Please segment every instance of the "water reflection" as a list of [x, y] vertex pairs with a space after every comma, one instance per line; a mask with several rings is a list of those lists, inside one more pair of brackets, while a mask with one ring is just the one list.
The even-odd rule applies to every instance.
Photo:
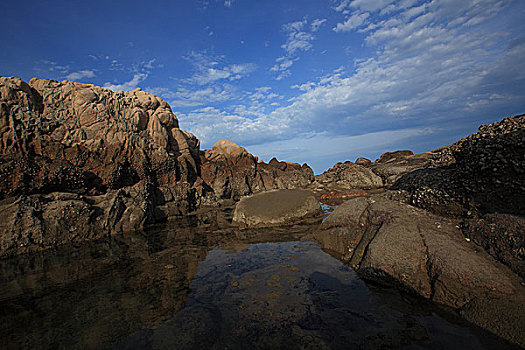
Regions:
[[211, 211], [185, 218], [140, 234], [131, 234], [76, 246], [68, 246], [52, 251], [0, 261], [0, 348], [19, 349], [128, 348], [132, 349], [205, 348], [379, 348], [384, 347], [433, 348], [458, 347], [469, 349], [487, 348], [471, 329], [452, 323], [434, 314], [434, 310], [421, 302], [405, 298], [396, 291], [366, 286], [356, 274], [308, 240], [316, 225], [254, 230], [239, 230], [231, 228], [231, 211]]
[[389, 292], [387, 304], [381, 301], [385, 296], [370, 290], [355, 272], [327, 254], [314, 242], [290, 242], [251, 244], [238, 253], [216, 248], [210, 252], [192, 281], [187, 304], [172, 320], [155, 329], [143, 330], [120, 342], [115, 348], [140, 349], [241, 349], [250, 348], [265, 349], [288, 348], [311, 349], [374, 349], [383, 348], [444, 349], [448, 348], [479, 349], [485, 348], [468, 328], [453, 324], [433, 313], [426, 304], [414, 300], [404, 299], [397, 293]]

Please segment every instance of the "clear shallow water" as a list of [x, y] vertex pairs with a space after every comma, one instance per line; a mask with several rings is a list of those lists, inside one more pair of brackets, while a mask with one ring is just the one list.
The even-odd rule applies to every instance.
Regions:
[[421, 300], [404, 295], [396, 290], [367, 285], [350, 269], [328, 254], [308, 238], [315, 226], [304, 226], [259, 230], [237, 230], [230, 227], [228, 214], [211, 212], [203, 215], [191, 217], [147, 233], [115, 237], [104, 241], [64, 247], [54, 251], [0, 261], [0, 348], [14, 349], [23, 348], [67, 349], [78, 348], [153, 349], [253, 348], [354, 349], [398, 348], [415, 349], [481, 349], [498, 348], [497, 339], [444, 314]]

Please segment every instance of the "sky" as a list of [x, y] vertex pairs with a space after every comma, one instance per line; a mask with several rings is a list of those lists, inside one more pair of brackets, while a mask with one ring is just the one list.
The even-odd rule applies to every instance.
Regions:
[[166, 99], [179, 120], [180, 128], [194, 133], [201, 141], [201, 149], [211, 148], [217, 140], [229, 138], [263, 160], [277, 159], [309, 164], [317, 174], [339, 162], [363, 156], [373, 160], [386, 151], [409, 149], [417, 153], [433, 150], [475, 132], [480, 124], [492, 123], [509, 116], [525, 113], [525, 0], [251, 0], [97, 1], [0, 1], [0, 75], [20, 77], [27, 82], [33, 77], [75, 81], [94, 84], [114, 90], [132, 90], [138, 87]]

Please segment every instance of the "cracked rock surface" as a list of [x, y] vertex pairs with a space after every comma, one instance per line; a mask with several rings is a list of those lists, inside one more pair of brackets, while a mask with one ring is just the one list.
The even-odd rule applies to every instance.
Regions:
[[[374, 195], [367, 198], [362, 197], [349, 200], [339, 206], [321, 225], [315, 237], [323, 247], [336, 253], [356, 269], [363, 277], [380, 283], [394, 285], [418, 294], [435, 302], [455, 309], [470, 321], [488, 329], [508, 340], [523, 345], [525, 340], [521, 327], [525, 322], [525, 292], [518, 276], [479, 247], [465, 239], [457, 223], [406, 204], [390, 200], [383, 195]], [[496, 302], [500, 307], [483, 307]], [[499, 319], [501, 323], [493, 323], [486, 320]]]

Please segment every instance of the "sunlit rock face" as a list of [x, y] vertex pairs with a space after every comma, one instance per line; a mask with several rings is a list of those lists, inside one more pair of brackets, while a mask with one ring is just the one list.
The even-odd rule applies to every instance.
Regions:
[[315, 181], [312, 169], [306, 164], [301, 165], [289, 162], [280, 162], [274, 158], [268, 163], [258, 161], [257, 157], [251, 154], [244, 148], [228, 140], [219, 140], [212, 148], [201, 153], [201, 175], [204, 182], [208, 184], [219, 199], [233, 199], [237, 200], [241, 197], [254, 193], [275, 189], [286, 189], [303, 188]]
[[159, 186], [168, 186], [180, 181], [194, 182], [196, 178], [199, 142], [193, 135], [179, 129], [177, 119], [166, 102], [151, 94], [138, 90], [126, 92], [120, 91], [114, 92], [104, 88], [67, 81], [59, 82], [42, 79], [32, 79], [28, 84], [16, 78], [0, 78], [1, 106], [1, 128], [0, 155], [12, 157], [12, 162], [2, 165], [2, 175], [1, 190], [3, 195], [61, 190], [95, 190], [116, 189], [132, 185], [140, 181], [154, 182]]
[[[166, 102], [155, 96], [137, 89], [129, 92], [113, 91], [99, 87], [67, 81], [59, 82], [43, 79], [32, 79], [28, 84], [17, 78], [0, 77], [0, 198], [9, 198], [2, 202], [2, 234], [0, 238], [1, 250], [10, 254], [37, 247], [41, 248], [69, 241], [91, 239], [107, 233], [122, 232], [140, 229], [162, 216], [187, 212], [195, 208], [199, 195], [193, 187], [199, 175], [199, 141], [195, 136], [178, 128], [178, 121]], [[165, 212], [159, 210], [162, 205]]]

